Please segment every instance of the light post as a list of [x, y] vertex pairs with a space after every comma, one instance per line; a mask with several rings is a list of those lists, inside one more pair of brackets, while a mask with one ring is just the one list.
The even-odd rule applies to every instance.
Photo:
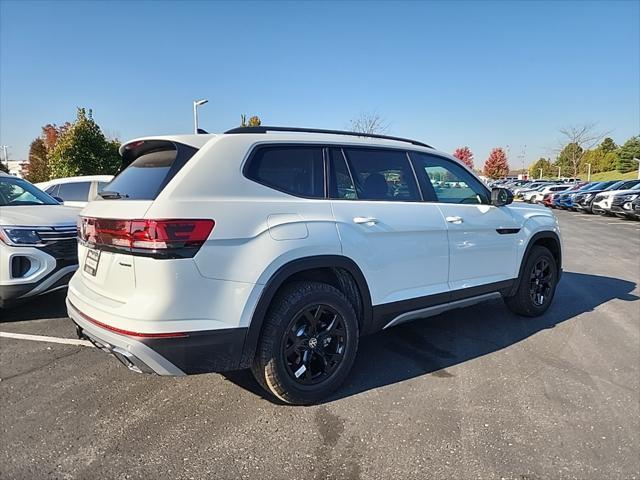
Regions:
[[558, 179], [562, 178], [561, 177], [561, 166], [558, 166]]
[[640, 181], [640, 159], [639, 159], [635, 157], [632, 159], [637, 162], [638, 162], [638, 178]]
[[3, 152], [3, 157], [5, 162], [7, 166], [7, 169], [9, 166], [9, 162], [7, 149], [10, 147], [7, 145], [1, 145], [0, 148], [2, 148]]
[[588, 169], [588, 180], [586, 181], [590, 181], [591, 175], [591, 165], [592, 167], [591, 163], [587, 163]]
[[543, 168], [540, 168], [539, 170], [540, 172], [539, 179], [542, 179], [543, 175]]
[[194, 100], [193, 102], [193, 106], [194, 128], [194, 133], [198, 135], [198, 117], [197, 108], [207, 103], [209, 101], [206, 99], [202, 99], [198, 100]]

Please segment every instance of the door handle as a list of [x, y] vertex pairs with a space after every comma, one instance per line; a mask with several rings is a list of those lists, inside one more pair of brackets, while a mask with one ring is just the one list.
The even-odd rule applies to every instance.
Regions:
[[372, 217], [364, 217], [358, 216], [353, 218], [353, 222], [357, 224], [363, 224], [371, 226], [376, 224], [380, 221], [376, 218]]
[[459, 224], [463, 223], [463, 218], [459, 216], [449, 216], [445, 218], [446, 222], [455, 224]]

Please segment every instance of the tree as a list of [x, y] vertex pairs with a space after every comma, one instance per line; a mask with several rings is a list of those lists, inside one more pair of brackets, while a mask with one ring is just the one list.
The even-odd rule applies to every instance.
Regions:
[[459, 159], [463, 163], [470, 169], [473, 169], [474, 165], [473, 158], [474, 160], [474, 155], [468, 146], [458, 148], [454, 151], [453, 156]]
[[510, 170], [505, 151], [499, 147], [493, 149], [490, 154], [484, 165], [484, 170], [483, 168], [484, 175], [492, 179], [496, 179], [507, 176]]
[[32, 183], [43, 182], [50, 179], [50, 171], [48, 163], [48, 154], [44, 139], [39, 137], [31, 142], [28, 155], [29, 167], [28, 172], [25, 178]]
[[70, 129], [71, 123], [66, 121], [64, 125], [59, 126], [55, 124], [48, 124], [42, 127], [42, 137], [44, 142], [45, 148], [49, 151], [53, 150], [59, 138]]
[[583, 149], [577, 143], [568, 143], [561, 151], [555, 164], [556, 168], [560, 167], [560, 176], [568, 177], [569, 176], [577, 177], [577, 170], [579, 170], [579, 165], [584, 153]]
[[246, 115], [242, 113], [241, 118], [241, 126], [244, 127], [256, 127], [261, 125], [261, 121], [260, 117], [256, 116], [257, 115], [252, 116], [247, 120]]
[[640, 136], [636, 136], [629, 138], [620, 149], [618, 155], [617, 170], [623, 173], [633, 171], [639, 168], [638, 163], [633, 160], [634, 157], [640, 159]]
[[590, 170], [588, 166], [590, 164], [592, 173], [611, 171], [616, 169], [618, 157], [617, 153], [618, 147], [611, 138], [607, 137], [603, 141], [597, 148], [585, 152], [581, 161], [580, 170], [586, 173]]
[[0, 160], [0, 171], [1, 171], [5, 173], [9, 173], [8, 167], [7, 166], [4, 161]]
[[368, 134], [384, 134], [388, 129], [388, 125], [384, 119], [376, 112], [372, 113], [362, 113], [356, 118], [351, 120], [350, 125], [350, 130], [354, 132]]
[[547, 178], [554, 177], [557, 172], [549, 159], [543, 158], [541, 157], [533, 164], [529, 168], [530, 176], [533, 178]]
[[559, 166], [569, 165], [573, 177], [577, 177], [580, 167], [581, 161], [586, 151], [594, 148], [607, 133], [599, 133], [594, 131], [595, 124], [591, 123], [565, 127], [559, 130], [564, 140], [562, 143], [564, 146], [562, 150], [565, 154], [564, 163]]
[[116, 140], [108, 140], [92, 117], [92, 111], [78, 107], [76, 120], [71, 124], [67, 131], [60, 136], [49, 156], [49, 162], [51, 178], [82, 175], [107, 174], [115, 174], [120, 167], [121, 163], [118, 153], [120, 142]]

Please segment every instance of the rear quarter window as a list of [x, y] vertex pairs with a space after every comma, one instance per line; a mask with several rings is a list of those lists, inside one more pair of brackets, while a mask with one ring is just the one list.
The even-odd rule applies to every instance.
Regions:
[[254, 150], [244, 171], [246, 177], [266, 186], [293, 195], [308, 198], [324, 198], [324, 165], [322, 147], [296, 146], [262, 146]]

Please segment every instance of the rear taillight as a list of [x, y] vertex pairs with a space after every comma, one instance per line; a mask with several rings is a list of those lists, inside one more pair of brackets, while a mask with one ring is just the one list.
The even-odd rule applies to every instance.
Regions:
[[150, 219], [130, 220], [111, 219], [87, 217], [80, 217], [78, 232], [80, 242], [85, 245], [94, 248], [130, 253], [130, 254], [158, 258], [184, 258], [193, 257], [208, 238], [214, 228], [215, 222], [209, 219], [170, 219], [154, 220]]

